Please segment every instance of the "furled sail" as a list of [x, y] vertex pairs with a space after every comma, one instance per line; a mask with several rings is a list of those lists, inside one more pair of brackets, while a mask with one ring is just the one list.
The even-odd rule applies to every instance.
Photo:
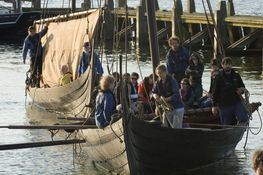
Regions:
[[[78, 66], [79, 64], [84, 42], [89, 41], [93, 38], [98, 21], [101, 13], [100, 9], [83, 12], [76, 13], [69, 15], [65, 15], [52, 18], [45, 19], [45, 22], [50, 22], [48, 32], [45, 37], [42, 38], [42, 43], [44, 47], [43, 56], [43, 69], [42, 73], [43, 77], [43, 83], [51, 87], [59, 86], [59, 83], [61, 75], [61, 69], [62, 65], [68, 65], [70, 71], [73, 75], [73, 79], [76, 79], [78, 75]], [[38, 25], [39, 25], [44, 21], [39, 21]]]

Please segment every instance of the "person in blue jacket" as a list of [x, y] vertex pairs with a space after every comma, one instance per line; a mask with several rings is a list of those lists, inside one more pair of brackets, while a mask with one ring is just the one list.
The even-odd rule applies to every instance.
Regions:
[[185, 78], [185, 72], [189, 64], [189, 57], [190, 57], [188, 49], [180, 45], [180, 38], [176, 36], [171, 36], [168, 41], [170, 48], [166, 56], [166, 64], [168, 73], [171, 75], [180, 83], [183, 78]]
[[29, 50], [30, 50], [29, 54], [30, 58], [30, 68], [32, 80], [32, 82], [33, 84], [30, 85], [35, 85], [39, 86], [39, 83], [40, 77], [42, 73], [42, 57], [43, 49], [41, 41], [41, 39], [47, 32], [49, 23], [46, 23], [44, 27], [41, 31], [37, 33], [36, 30], [35, 26], [30, 26], [28, 29], [28, 36], [25, 38], [22, 53], [23, 59], [23, 63], [25, 64], [28, 51]]
[[[81, 55], [79, 68], [78, 70], [78, 74], [79, 76], [84, 73], [85, 73], [86, 69], [87, 69], [89, 64], [90, 64], [91, 53], [90, 44], [89, 42], [85, 42], [83, 46], [84, 47], [83, 51]], [[103, 68], [99, 59], [99, 56], [94, 52], [93, 54], [95, 59], [95, 63], [96, 73], [99, 74], [99, 77], [103, 75], [104, 71], [103, 72]]]
[[[155, 72], [158, 77], [158, 79], [154, 85], [154, 87], [152, 91], [153, 95], [153, 96], [158, 104], [164, 104], [167, 106], [171, 106], [169, 111], [172, 111], [172, 115], [166, 115], [163, 119], [163, 126], [169, 126], [173, 128], [182, 128], [183, 122], [184, 111], [184, 107], [179, 91], [179, 87], [178, 83], [173, 77], [168, 74], [167, 75], [166, 66], [164, 65], [160, 65], [156, 67]], [[165, 104], [170, 104], [168, 105]]]
[[113, 93], [114, 85], [115, 80], [114, 77], [107, 75], [108, 76], [103, 76], [100, 81], [100, 91], [97, 96], [96, 98], [96, 102], [95, 119], [97, 127], [102, 129], [104, 128], [110, 123], [112, 114], [114, 113], [116, 106], [115, 98]]

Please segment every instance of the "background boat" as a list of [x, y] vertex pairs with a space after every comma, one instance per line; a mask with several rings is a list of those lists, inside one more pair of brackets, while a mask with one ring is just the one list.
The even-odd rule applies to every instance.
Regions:
[[27, 34], [27, 30], [29, 26], [33, 24], [34, 21], [40, 19], [41, 12], [23, 12], [21, 13], [16, 13], [4, 14], [0, 14], [0, 39], [3, 40], [18, 40], [24, 38]]

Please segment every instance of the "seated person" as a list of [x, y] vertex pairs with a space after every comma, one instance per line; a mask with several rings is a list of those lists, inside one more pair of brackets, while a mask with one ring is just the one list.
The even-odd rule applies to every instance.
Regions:
[[60, 85], [62, 86], [69, 83], [73, 81], [72, 73], [70, 72], [69, 71], [68, 67], [67, 65], [63, 65], [61, 69], [62, 76], [60, 80]]
[[152, 97], [153, 79], [153, 74], [150, 75], [144, 78], [142, 82], [138, 85], [138, 100], [142, 102], [144, 109], [145, 112], [148, 113], [153, 113], [154, 111], [154, 99]]
[[95, 119], [97, 127], [103, 129], [101, 128], [105, 128], [110, 123], [112, 114], [114, 113], [116, 106], [116, 104], [114, 96], [112, 90], [113, 92], [114, 86], [114, 81], [115, 81], [114, 77], [110, 76], [103, 76], [100, 81], [100, 91], [97, 96], [96, 98], [96, 102]]
[[193, 108], [194, 106], [194, 93], [191, 86], [189, 82], [189, 79], [187, 78], [183, 78], [181, 81], [181, 87], [179, 91], [180, 93], [180, 95], [186, 109], [189, 108]]
[[130, 94], [130, 98], [132, 102], [136, 102], [138, 99], [138, 82], [137, 82], [139, 78], [139, 77], [138, 73], [134, 72], [132, 72], [130, 80], [131, 91]]
[[211, 77], [210, 86], [208, 94], [200, 98], [199, 103], [199, 107], [203, 108], [208, 107], [212, 107], [212, 91], [215, 77], [219, 74], [219, 67], [217, 63], [217, 61], [218, 60], [214, 59], [211, 62]]

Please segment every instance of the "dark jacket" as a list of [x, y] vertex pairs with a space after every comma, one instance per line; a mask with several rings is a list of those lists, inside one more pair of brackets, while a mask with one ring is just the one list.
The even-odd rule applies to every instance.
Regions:
[[202, 77], [204, 69], [204, 65], [201, 63], [200, 63], [196, 65], [189, 65], [186, 71], [185, 70], [185, 74], [189, 77], [189, 81], [190, 81], [193, 87], [195, 87], [197, 85], [202, 85]]
[[221, 70], [217, 76], [215, 78], [212, 92], [212, 96], [213, 106], [226, 106], [233, 105], [239, 101], [240, 101], [240, 98], [236, 92], [237, 88], [244, 87], [246, 87], [245, 86], [239, 74], [233, 70], [232, 69], [230, 74], [225, 74], [223, 70]]
[[38, 57], [42, 56], [43, 48], [42, 49], [41, 39], [47, 32], [48, 31], [48, 27], [44, 27], [44, 29], [37, 33], [32, 37], [31, 36], [27, 36], [24, 41], [23, 50], [22, 52], [23, 60], [25, 60], [27, 55], [28, 50], [30, 50], [29, 57], [30, 55], [31, 60], [33, 60], [37, 57]]
[[[78, 74], [79, 76], [85, 72], [90, 62], [90, 58], [88, 54], [86, 52], [82, 52], [81, 58], [80, 59], [80, 63], [78, 71]], [[95, 58], [95, 63], [96, 73], [100, 74], [101, 76], [104, 73], [101, 63], [99, 59], [99, 56], [95, 53], [93, 54]]]
[[169, 103], [175, 108], [173, 109], [181, 108], [183, 107], [183, 103], [180, 96], [179, 91], [179, 86], [176, 80], [170, 76], [168, 75], [167, 74], [166, 80], [163, 85], [163, 83], [162, 80], [157, 80], [157, 81], [154, 85], [153, 91], [151, 91], [155, 94], [158, 94], [159, 96], [168, 97], [172, 96], [171, 99], [171, 101]]
[[95, 118], [96, 124], [98, 127], [99, 128], [103, 128], [107, 126], [110, 122], [111, 121], [111, 117], [113, 113], [115, 110], [116, 106], [115, 99], [113, 93], [109, 90], [105, 91], [100, 91], [96, 98], [96, 105]]
[[166, 60], [167, 70], [170, 75], [179, 73], [180, 74], [184, 74], [189, 64], [189, 50], [184, 47], [180, 47], [177, 51], [173, 51], [172, 49], [169, 50], [166, 56]]

